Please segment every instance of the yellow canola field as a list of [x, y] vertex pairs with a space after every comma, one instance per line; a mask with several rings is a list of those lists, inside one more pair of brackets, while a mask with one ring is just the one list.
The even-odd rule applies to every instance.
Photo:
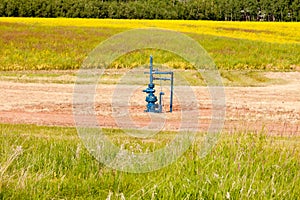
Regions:
[[120, 28], [128, 29], [141, 28], [147, 28], [151, 27], [168, 29], [188, 33], [192, 33], [217, 36], [233, 38], [267, 42], [284, 43], [295, 43], [300, 44], [300, 23], [294, 22], [231, 22], [209, 21], [164, 20], [134, 20], [112, 19], [95, 19], [61, 18], [8, 18], [0, 18], [0, 22], [16, 23], [20, 23], [45, 26], [65, 26], [88, 27]]

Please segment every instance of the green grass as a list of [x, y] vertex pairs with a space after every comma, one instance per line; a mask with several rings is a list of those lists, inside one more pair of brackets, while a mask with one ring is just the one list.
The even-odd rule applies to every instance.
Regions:
[[[47, 83], [70, 84], [74, 84], [76, 81], [76, 71], [72, 70], [65, 70], [47, 71], [42, 70], [38, 71], [4, 71], [0, 72], [0, 81], [10, 81], [24, 83]], [[272, 84], [284, 84], [286, 81], [279, 79], [271, 79], [265, 76], [265, 71], [241, 70], [220, 70], [220, 76], [221, 74], [224, 86], [266, 86]], [[175, 72], [175, 86], [181, 85], [202, 86], [206, 86], [206, 84], [200, 73], [196, 71], [192, 70], [171, 69], [173, 71]], [[99, 80], [99, 84], [118, 84], [121, 79], [126, 72], [128, 72], [128, 69], [107, 69], [102, 75]], [[131, 74], [126, 79], [126, 84], [130, 85], [139, 84], [144, 84], [148, 82], [148, 77], [141, 72], [135, 74], [133, 78]], [[164, 85], [169, 85], [169, 82], [156, 83]], [[166, 71], [170, 70], [170, 69], [161, 69], [162, 71]], [[143, 71], [147, 71], [149, 69], [144, 69]]]
[[[298, 199], [300, 195], [300, 138], [295, 136], [278, 137], [266, 136], [263, 132], [259, 133], [243, 132], [222, 134], [216, 146], [208, 156], [202, 159], [197, 156], [196, 149], [201, 144], [195, 143], [189, 149], [178, 161], [165, 168], [153, 172], [141, 174], [133, 174], [112, 170], [97, 162], [87, 151], [77, 136], [75, 128], [47, 127], [31, 125], [14, 125], [0, 124], [0, 199], [104, 199], [108, 197], [112, 199], [155, 199], [225, 199], [230, 196], [230, 199]], [[116, 142], [120, 136], [120, 130], [105, 129], [105, 133]], [[172, 133], [161, 133], [152, 139], [165, 144]], [[138, 143], [137, 139], [122, 136], [122, 141], [132, 142], [132, 146]], [[140, 144], [147, 146], [152, 144], [145, 142]]]
[[220, 70], [220, 74], [222, 78], [224, 86], [239, 86], [243, 87], [250, 86], [265, 86], [273, 84], [285, 84], [287, 80], [279, 79], [273, 79], [266, 77], [265, 73], [261, 71], [249, 70], [224, 70]]
[[247, 70], [280, 71], [299, 70], [300, 60], [299, 56], [295, 56], [300, 52], [300, 48], [299, 44], [286, 44], [272, 43], [256, 41], [237, 39], [222, 37], [213, 37], [205, 35], [198, 35], [192, 34], [191, 36], [199, 42], [208, 52], [215, 62], [219, 69], [230, 70]]

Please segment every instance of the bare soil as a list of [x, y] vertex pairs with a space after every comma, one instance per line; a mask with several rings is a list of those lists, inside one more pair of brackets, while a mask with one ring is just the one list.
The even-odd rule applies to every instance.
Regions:
[[[212, 124], [212, 106], [210, 94], [206, 87], [191, 87], [196, 97], [196, 102], [185, 93], [185, 88], [175, 87], [175, 94], [174, 109], [172, 113], [166, 112], [159, 114], [150, 115], [144, 111], [146, 105], [145, 98], [145, 93], [141, 92], [146, 86], [123, 86], [121, 90], [114, 85], [98, 85], [94, 101], [94, 110], [98, 121], [98, 125], [102, 127], [129, 128], [144, 128], [153, 126], [153, 124], [163, 130], [175, 130], [185, 127], [196, 127], [204, 131], [208, 129]], [[230, 132], [235, 131], [258, 131], [265, 130], [268, 134], [283, 135], [300, 135], [300, 72], [274, 72], [265, 74], [271, 78], [280, 78], [286, 80], [287, 84], [271, 85], [263, 87], [225, 87], [226, 101], [226, 112], [223, 129]], [[22, 83], [7, 81], [0, 81], [0, 123], [49, 125], [54, 126], [75, 126], [73, 111], [73, 107], [77, 108], [81, 106], [85, 107], [85, 102], [80, 105], [73, 105], [73, 98], [74, 84], [32, 83]], [[168, 93], [164, 98], [165, 105], [163, 110], [168, 111]], [[190, 115], [186, 111], [197, 110], [197, 116]], [[119, 91], [123, 91], [122, 95]]]

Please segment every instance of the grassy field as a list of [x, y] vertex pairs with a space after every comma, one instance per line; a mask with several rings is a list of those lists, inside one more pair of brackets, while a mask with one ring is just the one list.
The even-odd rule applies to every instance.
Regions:
[[[74, 199], [164, 199], [298, 199], [300, 195], [300, 137], [278, 137], [266, 136], [263, 131], [259, 133], [243, 132], [231, 134], [223, 133], [217, 145], [209, 155], [203, 159], [199, 158], [196, 153], [198, 143], [193, 145], [179, 160], [167, 167], [150, 173], [140, 174], [126, 173], [110, 169], [98, 163], [87, 151], [76, 134], [76, 128], [45, 127], [30, 125], [14, 125], [0, 124], [0, 199]], [[154, 138], [144, 139], [133, 139], [127, 136], [123, 140], [130, 146], [140, 149], [158, 143], [163, 146], [168, 142], [172, 133], [162, 132]], [[111, 139], [116, 141], [120, 134], [119, 130], [106, 129], [106, 132]]]
[[[74, 84], [76, 81], [77, 75], [75, 71], [66, 70], [62, 70], [51, 71], [43, 70], [35, 71], [31, 70], [29, 71], [8, 71], [0, 72], [0, 81], [11, 81], [25, 83], [47, 83], [70, 84]], [[266, 77], [264, 72], [254, 71], [247, 71], [249, 70], [241, 71], [234, 70], [230, 71], [220, 70], [220, 72], [224, 86], [267, 86], [273, 84], [282, 84], [286, 83], [286, 80], [278, 79], [273, 79]], [[175, 86], [180, 85], [186, 85], [187, 83], [192, 86], [206, 86], [206, 82], [205, 82], [200, 74], [193, 70], [175, 70], [175, 77], [176, 81], [174, 84]], [[122, 77], [128, 70], [123, 70], [109, 69], [104, 72], [99, 81], [99, 84], [118, 84]], [[139, 73], [136, 77], [141, 84], [141, 81], [146, 82], [144, 74]], [[137, 79], [132, 80], [128, 79], [126, 84], [131, 85], [137, 85]], [[162, 82], [161, 85], [168, 85], [168, 82]]]
[[[136, 174], [121, 172], [106, 167], [91, 156], [77, 135], [75, 128], [0, 124], [0, 199], [144, 199], [300, 199], [300, 136], [275, 137], [263, 132], [248, 132], [222, 133], [217, 145], [205, 158], [201, 159], [197, 156], [197, 149], [201, 146], [201, 142], [195, 142], [183, 156], [170, 166], [150, 173]], [[225, 85], [244, 86], [255, 86], [268, 84], [279, 80], [271, 80], [264, 76], [265, 71], [299, 71], [300, 61], [300, 23], [222, 22], [194, 21], [123, 20], [75, 19], [4, 18], [0, 19], [0, 80], [28, 82], [74, 83], [76, 79], [76, 72], [87, 55], [102, 41], [117, 33], [134, 28], [149, 27], [165, 28], [182, 32], [196, 40], [207, 50], [219, 69]], [[161, 50], [153, 51], [148, 49], [134, 52], [123, 56], [114, 62], [101, 81], [106, 84], [115, 84], [124, 71], [148, 63], [150, 53], [154, 55], [156, 63], [164, 63], [177, 70], [193, 85], [206, 85], [203, 81], [186, 61], [175, 55]], [[170, 132], [161, 132], [155, 137], [140, 139], [124, 136], [120, 139], [121, 130], [105, 129], [106, 134], [119, 146], [121, 141], [126, 143], [125, 147], [132, 151], [156, 149], [167, 144], [175, 134]], [[199, 139], [205, 133], [199, 133]]]
[[[196, 21], [123, 20], [97, 19], [50, 19], [28, 18], [0, 18], [0, 43], [2, 47], [0, 50], [0, 70], [50, 70], [57, 69], [61, 70], [72, 69], [78, 69], [86, 56], [92, 50], [102, 41], [117, 33], [134, 28], [141, 28], [150, 27], [165, 28], [182, 32], [188, 35], [200, 43], [208, 52], [215, 62], [219, 69], [230, 70], [276, 70], [299, 70], [300, 60], [299, 56], [300, 52], [300, 37], [299, 33], [300, 23], [294, 23], [224, 22]], [[133, 53], [117, 60], [112, 64], [111, 68], [131, 68], [143, 64], [148, 63], [149, 51], [146, 50]], [[156, 51], [150, 53], [154, 54], [155, 60], [160, 63], [166, 63], [171, 67], [184, 69], [190, 67], [185, 61], [177, 56], [166, 52]]]

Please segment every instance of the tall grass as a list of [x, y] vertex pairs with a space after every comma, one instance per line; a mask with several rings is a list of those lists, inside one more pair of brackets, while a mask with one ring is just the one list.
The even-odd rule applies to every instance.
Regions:
[[[298, 199], [300, 195], [300, 137], [276, 137], [268, 136], [263, 133], [239, 132], [222, 134], [218, 143], [207, 157], [200, 159], [196, 153], [200, 143], [194, 143], [185, 154], [174, 163], [167, 167], [153, 172], [142, 174], [134, 174], [117, 171], [110, 169], [99, 163], [88, 153], [81, 141], [77, 137], [75, 128], [43, 127], [32, 125], [12, 125], [0, 124], [0, 199], [137, 199]], [[120, 131], [107, 129], [106, 133], [114, 140], [119, 139]], [[161, 133], [155, 137], [156, 142], [166, 141], [170, 133]], [[136, 141], [126, 136], [121, 142], [130, 142], [134, 145]], [[145, 142], [143, 143], [146, 147], [151, 143]]]

